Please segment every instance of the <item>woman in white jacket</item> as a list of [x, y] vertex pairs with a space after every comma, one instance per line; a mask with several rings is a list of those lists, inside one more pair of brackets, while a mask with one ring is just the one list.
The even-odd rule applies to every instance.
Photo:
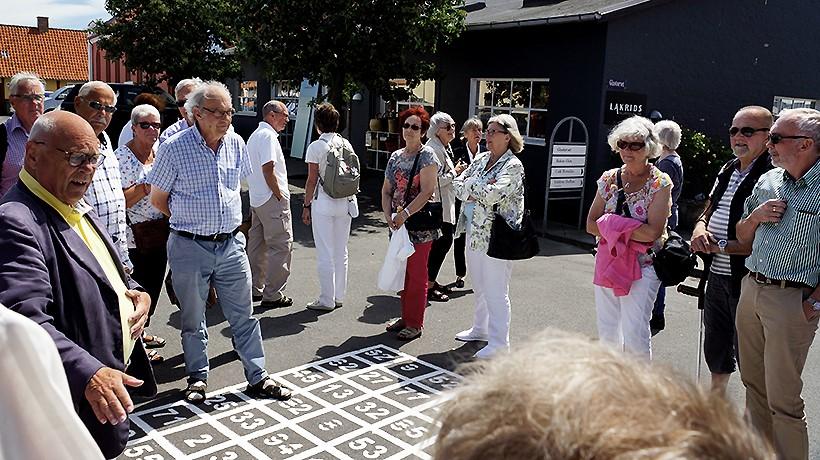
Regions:
[[433, 242], [428, 261], [428, 300], [445, 302], [449, 300], [449, 288], [438, 284], [436, 280], [444, 260], [452, 245], [456, 221], [455, 208], [455, 194], [453, 188], [453, 180], [468, 166], [464, 163], [453, 164], [453, 153], [450, 143], [455, 137], [455, 123], [451, 116], [443, 112], [437, 112], [431, 118], [427, 134], [428, 140], [425, 145], [433, 150], [438, 164], [438, 182], [434, 192], [435, 200], [442, 202], [443, 212], [443, 222], [441, 230], [441, 236]]
[[342, 305], [347, 285], [348, 255], [348, 244], [352, 219], [357, 213], [356, 195], [335, 199], [329, 196], [319, 184], [319, 180], [324, 174], [327, 163], [326, 159], [331, 143], [346, 143], [348, 149], [353, 150], [348, 141], [337, 133], [340, 114], [330, 103], [322, 103], [315, 110], [315, 125], [320, 137], [308, 146], [305, 157], [308, 168], [308, 177], [305, 190], [302, 218], [304, 224], [311, 225], [317, 254], [317, 266], [320, 288], [320, 294], [318, 299], [308, 304], [306, 308], [319, 311], [331, 311]]
[[475, 294], [475, 314], [472, 327], [455, 335], [458, 341], [488, 341], [487, 345], [475, 354], [475, 358], [487, 358], [509, 349], [509, 337], [511, 310], [509, 295], [509, 286], [512, 270], [512, 261], [493, 258], [487, 255], [493, 220], [496, 214], [502, 216], [510, 227], [518, 229], [521, 225], [524, 212], [524, 167], [516, 155], [523, 150], [523, 140], [514, 118], [506, 113], [490, 118], [486, 134], [488, 152], [477, 156], [465, 172], [457, 177], [454, 182], [455, 193], [464, 203], [458, 221], [457, 232], [466, 231], [467, 243], [467, 264]]

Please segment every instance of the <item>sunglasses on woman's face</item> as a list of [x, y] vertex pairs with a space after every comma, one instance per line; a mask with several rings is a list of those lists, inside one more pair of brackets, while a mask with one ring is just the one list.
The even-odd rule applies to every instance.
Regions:
[[161, 124], [159, 123], [143, 122], [139, 122], [138, 125], [141, 129], [146, 129], [153, 128], [158, 130], [161, 128]]
[[403, 129], [411, 129], [414, 131], [418, 131], [422, 128], [418, 125], [415, 125], [407, 123], [404, 123], [402, 126]]
[[622, 150], [627, 149], [633, 151], [638, 151], [642, 149], [646, 146], [646, 142], [629, 142], [621, 140], [618, 140], [616, 144], [618, 148]]

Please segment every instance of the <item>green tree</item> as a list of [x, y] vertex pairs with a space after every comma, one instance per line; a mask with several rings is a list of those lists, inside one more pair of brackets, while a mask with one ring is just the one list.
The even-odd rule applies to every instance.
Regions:
[[401, 89], [390, 85], [390, 78], [405, 78], [411, 88], [417, 86], [421, 81], [435, 77], [435, 55], [438, 50], [460, 35], [464, 28], [463, 0], [339, 0], [331, 2], [324, 0], [237, 0], [241, 7], [239, 54], [260, 65], [266, 74], [276, 79], [308, 80], [328, 87], [327, 97], [336, 107], [342, 107], [356, 89], [362, 87], [387, 99], [406, 96]]
[[223, 52], [235, 39], [235, 18], [237, 11], [235, 2], [231, 0], [106, 0], [106, 9], [114, 18], [107, 22], [95, 21], [90, 28], [90, 32], [100, 37], [99, 46], [104, 49], [109, 57], [123, 59], [127, 68], [146, 72], [156, 82], [167, 80], [173, 85], [181, 79], [195, 76], [205, 79], [221, 79], [239, 74], [240, 67], [237, 58], [231, 53], [227, 54]]

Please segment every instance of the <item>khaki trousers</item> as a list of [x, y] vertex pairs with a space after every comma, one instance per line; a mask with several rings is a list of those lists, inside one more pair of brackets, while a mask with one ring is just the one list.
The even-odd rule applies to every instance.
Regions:
[[261, 295], [264, 301], [275, 301], [284, 297], [284, 291], [290, 272], [293, 238], [291, 213], [289, 200], [277, 200], [274, 195], [269, 200], [259, 207], [251, 208], [251, 226], [248, 232], [248, 255], [250, 263], [252, 276], [253, 295]]
[[746, 402], [747, 412], [754, 426], [773, 443], [781, 459], [808, 459], [808, 438], [804, 404], [801, 394], [803, 384], [801, 374], [818, 325], [818, 317], [807, 322], [802, 307], [802, 302], [810, 293], [809, 289], [787, 288], [759, 284], [747, 276], [743, 278], [737, 310], [736, 324], [737, 328], [741, 378], [746, 390]]

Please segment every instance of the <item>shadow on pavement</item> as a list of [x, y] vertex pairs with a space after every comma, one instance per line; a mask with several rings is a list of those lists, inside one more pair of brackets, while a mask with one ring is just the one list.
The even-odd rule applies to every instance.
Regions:
[[369, 324], [382, 324], [393, 318], [401, 316], [401, 306], [399, 296], [386, 295], [375, 295], [367, 297], [366, 301], [370, 304], [366, 306], [358, 320], [361, 322]]

